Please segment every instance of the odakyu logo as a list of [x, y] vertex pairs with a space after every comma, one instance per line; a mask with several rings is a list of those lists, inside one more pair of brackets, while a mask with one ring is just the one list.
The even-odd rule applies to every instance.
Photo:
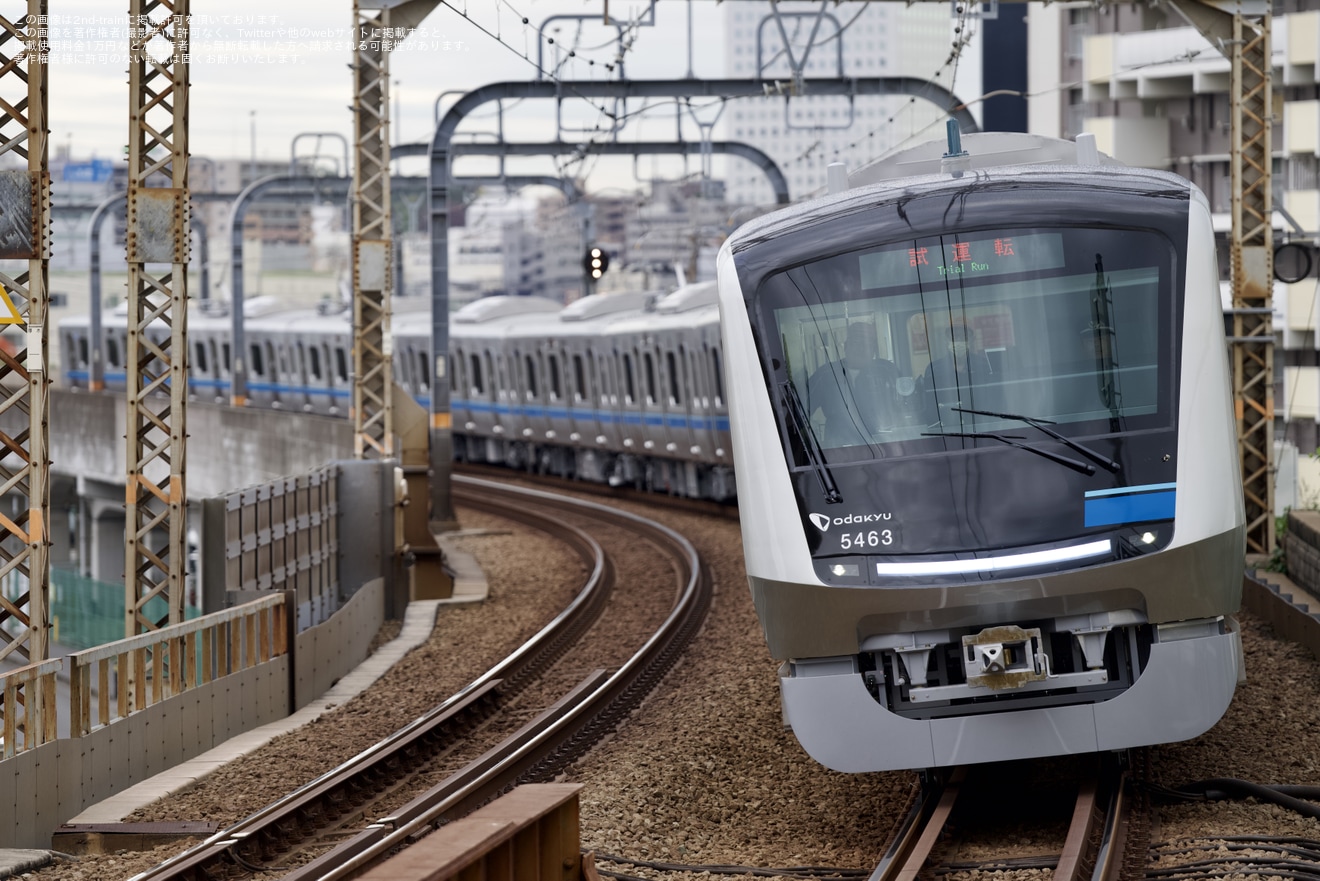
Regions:
[[827, 515], [812, 512], [808, 516], [812, 523], [822, 532], [827, 532], [831, 525], [861, 525], [869, 523], [887, 521], [891, 519], [893, 513], [888, 512], [881, 514], [854, 514], [841, 517], [832, 518]]

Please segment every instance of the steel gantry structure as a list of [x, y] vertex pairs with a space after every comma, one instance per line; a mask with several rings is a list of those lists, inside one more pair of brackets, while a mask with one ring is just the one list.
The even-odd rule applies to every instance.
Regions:
[[26, 269], [14, 276], [0, 272], [6, 302], [0, 310], [0, 322], [26, 330], [22, 344], [0, 348], [0, 415], [17, 414], [4, 422], [16, 426], [16, 434], [0, 433], [4, 453], [0, 458], [0, 486], [5, 494], [23, 497], [11, 517], [0, 513], [0, 579], [18, 581], [22, 590], [13, 600], [0, 593], [0, 624], [16, 623], [15, 632], [0, 627], [0, 661], [13, 657], [21, 663], [43, 661], [48, 654], [49, 506], [49, 384], [47, 366], [48, 267], [50, 224], [50, 180], [48, 171], [47, 62], [46, 24], [47, 0], [27, 0], [25, 18], [16, 20], [0, 17], [0, 155], [12, 154], [25, 159], [26, 168], [0, 171], [0, 258], [26, 261]]
[[[127, 206], [128, 285], [125, 584], [126, 636], [183, 621], [186, 554], [186, 362], [187, 274], [189, 254], [188, 103], [189, 0], [130, 0], [129, 119]], [[147, 612], [147, 604], [158, 597], [165, 602], [165, 614]], [[148, 333], [153, 325], [167, 333]]]
[[[758, 79], [678, 79], [598, 81], [570, 80], [494, 83], [468, 92], [451, 106], [437, 124], [429, 146], [432, 355], [433, 369], [430, 417], [431, 523], [434, 530], [450, 528], [454, 520], [449, 484], [453, 447], [449, 384], [445, 374], [449, 345], [449, 271], [447, 237], [452, 162], [456, 155], [485, 148], [451, 143], [458, 126], [466, 116], [485, 103], [507, 99], [613, 98], [623, 100], [657, 97], [678, 98], [726, 98], [772, 95], [906, 95], [928, 100], [948, 109], [965, 132], [979, 129], [969, 110], [948, 89], [930, 81], [906, 77], [834, 78], [796, 79], [791, 83]], [[637, 153], [637, 144], [610, 142], [556, 146], [588, 152]], [[665, 152], [699, 152], [711, 145], [694, 142], [692, 150], [680, 145]], [[546, 145], [505, 145], [501, 147], [546, 153]], [[743, 154], [755, 162], [758, 151]]]

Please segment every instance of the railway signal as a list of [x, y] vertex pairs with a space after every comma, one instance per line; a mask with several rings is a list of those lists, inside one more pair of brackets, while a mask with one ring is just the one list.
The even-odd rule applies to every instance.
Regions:
[[599, 280], [608, 269], [610, 262], [609, 254], [602, 247], [594, 245], [588, 248], [582, 262], [584, 272], [589, 281]]

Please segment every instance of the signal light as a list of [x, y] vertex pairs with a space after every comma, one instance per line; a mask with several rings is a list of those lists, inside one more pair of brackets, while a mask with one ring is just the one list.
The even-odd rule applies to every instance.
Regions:
[[591, 246], [587, 250], [582, 262], [584, 272], [588, 278], [594, 281], [600, 279], [609, 267], [610, 259], [608, 252], [598, 246]]

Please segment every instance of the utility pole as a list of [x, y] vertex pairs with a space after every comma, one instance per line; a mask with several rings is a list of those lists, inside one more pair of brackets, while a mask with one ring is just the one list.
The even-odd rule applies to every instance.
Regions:
[[[0, 514], [0, 574], [15, 576], [23, 591], [12, 599], [0, 594], [0, 624], [15, 622], [10, 638], [0, 640], [0, 662], [13, 657], [20, 665], [45, 660], [48, 655], [49, 609], [49, 394], [47, 342], [50, 185], [48, 168], [47, 67], [48, 46], [44, 37], [48, 0], [27, 0], [25, 17], [14, 21], [0, 16], [0, 154], [11, 153], [25, 159], [27, 168], [0, 172], [0, 211], [6, 218], [4, 235], [0, 236], [0, 258], [25, 261], [25, 269], [15, 276], [0, 272], [3, 300], [0, 304], [0, 325], [13, 325], [26, 332], [17, 355], [0, 348], [0, 385], [6, 390], [0, 403], [0, 415], [15, 414], [3, 422], [16, 427], [16, 435], [0, 434], [6, 454], [0, 461], [0, 484], [11, 494], [25, 498], [26, 509], [14, 509], [12, 518]], [[35, 718], [33, 705], [28, 707], [27, 718]]]
[[438, 4], [439, 0], [353, 0], [354, 143], [352, 245], [354, 356], [353, 414], [355, 458], [395, 455], [390, 325], [393, 260], [390, 188], [389, 55]]
[[[183, 621], [186, 566], [186, 373], [189, 240], [188, 135], [189, 0], [130, 0], [129, 157], [127, 196], [128, 327], [127, 354], [125, 633], [130, 636]], [[158, 597], [166, 603], [166, 615], [147, 614], [147, 604]], [[156, 338], [148, 332], [153, 326], [169, 332]]]

